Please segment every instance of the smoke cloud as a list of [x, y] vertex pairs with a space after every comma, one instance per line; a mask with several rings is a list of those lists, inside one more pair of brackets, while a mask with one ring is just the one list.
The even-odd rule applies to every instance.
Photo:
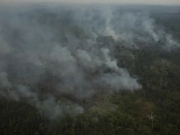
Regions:
[[[0, 8], [0, 19], [0, 93], [1, 97], [9, 98], [13, 100], [19, 101], [23, 100], [37, 108], [42, 113], [53, 119], [61, 116], [65, 114], [74, 115], [82, 114], [87, 105], [83, 101], [90, 98], [99, 93], [114, 92], [118, 92], [121, 90], [136, 90], [141, 89], [141, 85], [137, 82], [137, 78], [131, 77], [127, 70], [118, 66], [115, 54], [118, 53], [116, 49], [118, 41], [124, 43], [125, 47], [130, 47], [138, 42], [148, 43], [149, 42], [157, 42], [160, 40], [165, 39], [164, 45], [168, 47], [178, 45], [171, 35], [156, 26], [154, 20], [149, 17], [148, 14], [141, 13], [119, 12], [118, 9], [112, 9], [109, 7], [83, 7], [79, 6], [75, 7], [71, 6], [35, 6], [26, 7]], [[106, 42], [100, 38], [110, 38]]]

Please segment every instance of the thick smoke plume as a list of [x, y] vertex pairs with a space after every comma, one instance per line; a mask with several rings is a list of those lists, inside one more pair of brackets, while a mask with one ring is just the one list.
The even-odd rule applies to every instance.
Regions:
[[[127, 70], [117, 66], [117, 61], [114, 54], [116, 53], [117, 44], [123, 43], [125, 47], [130, 47], [138, 42], [148, 43], [149, 42], [157, 42], [165, 38], [164, 46], [173, 46], [178, 44], [172, 37], [172, 36], [156, 26], [154, 21], [147, 14], [139, 13], [135, 13], [119, 12], [117, 9], [94, 7], [89, 6], [85, 8], [80, 6], [75, 7], [69, 6], [38, 6], [34, 6], [8, 7], [2, 7], [0, 10], [1, 19], [0, 17], [0, 93], [1, 97], [9, 98], [18, 102], [23, 100], [39, 109], [39, 111], [52, 118], [56, 118], [65, 114], [75, 115], [83, 113], [87, 105], [83, 101], [92, 97], [97, 94], [109, 92], [117, 92], [121, 90], [134, 90], [141, 89], [141, 85], [138, 83], [136, 78], [131, 77]], [[106, 42], [103, 37], [111, 38]]]

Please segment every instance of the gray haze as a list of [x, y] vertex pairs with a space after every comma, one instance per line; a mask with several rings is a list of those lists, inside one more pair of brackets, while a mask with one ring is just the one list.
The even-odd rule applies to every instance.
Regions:
[[14, 2], [12, 3], [17, 2], [58, 2], [73, 3], [112, 3], [127, 4], [149, 4], [153, 5], [151, 4], [155, 5], [153, 4], [169, 5], [175, 5], [173, 4], [178, 5], [176, 4], [180, 5], [180, 1], [178, 0], [150, 0], [152, 1], [146, 0], [120, 0], [122, 1], [118, 0], [110, 0], [112, 1], [106, 0], [98, 0], [100, 1], [94, 0], [90, 0], [92, 1], [86, 0], [1, 0], [1, 2], [9, 2], [11, 3]]
[[[127, 69], [119, 67], [115, 54], [121, 52], [117, 52], [117, 44], [124, 43], [125, 47], [133, 49], [132, 45], [136, 46], [137, 41], [146, 44], [151, 42], [155, 43], [164, 40], [164, 47], [169, 48], [175, 46], [179, 46], [178, 42], [170, 35], [156, 25], [153, 19], [149, 17], [148, 13], [136, 12], [126, 12], [120, 13], [118, 8], [104, 7], [77, 7], [69, 6], [65, 7], [49, 6], [38, 6], [13, 7], [9, 8], [3, 6], [0, 10], [0, 91], [1, 96], [17, 102], [23, 100], [35, 107], [41, 112], [53, 119], [61, 116], [64, 114], [75, 115], [83, 113], [86, 106], [82, 101], [91, 98], [95, 95], [113, 92], [118, 92], [122, 90], [136, 90], [141, 89], [141, 84], [138, 83], [138, 78], [134, 78], [128, 73]], [[107, 36], [111, 39], [111, 42], [102, 42], [101, 38]]]

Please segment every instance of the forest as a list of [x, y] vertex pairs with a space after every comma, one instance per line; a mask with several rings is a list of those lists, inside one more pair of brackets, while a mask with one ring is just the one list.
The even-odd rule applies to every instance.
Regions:
[[95, 5], [56, 5], [58, 4], [46, 5], [13, 5], [0, 6], [0, 116], [0, 135], [178, 135], [180, 132], [180, 38], [180, 7], [142, 6], [125, 6], [109, 5], [105, 6]]

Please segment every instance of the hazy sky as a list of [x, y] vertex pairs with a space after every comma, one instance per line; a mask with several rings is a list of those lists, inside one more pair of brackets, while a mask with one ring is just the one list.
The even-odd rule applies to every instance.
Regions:
[[86, 3], [111, 3], [130, 4], [128, 3], [133, 4], [160, 4], [167, 5], [171, 4], [175, 5], [173, 4], [177, 5], [176, 4], [180, 5], [180, 0], [0, 0], [0, 2], [59, 2], [74, 3], [80, 2], [83, 3], [81, 2]]

